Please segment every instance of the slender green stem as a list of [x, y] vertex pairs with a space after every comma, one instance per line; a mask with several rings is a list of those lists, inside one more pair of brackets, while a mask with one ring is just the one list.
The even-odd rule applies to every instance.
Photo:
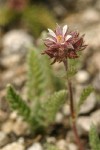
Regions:
[[[71, 116], [72, 120], [72, 127], [75, 137], [76, 142], [78, 146], [79, 150], [84, 150], [83, 145], [82, 145], [77, 131], [76, 124], [76, 117], [74, 107], [73, 95], [72, 86], [71, 80], [68, 78], [68, 75], [67, 77], [68, 87], [69, 93], [70, 107]], [[66, 71], [68, 71], [68, 61], [63, 61]]]

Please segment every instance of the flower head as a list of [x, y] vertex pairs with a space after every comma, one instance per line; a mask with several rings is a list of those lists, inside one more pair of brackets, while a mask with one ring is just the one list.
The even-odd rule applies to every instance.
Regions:
[[86, 48], [86, 44], [85, 46], [84, 43], [83, 39], [84, 35], [80, 36], [79, 37], [79, 33], [75, 31], [69, 31], [67, 25], [66, 25], [63, 27], [59, 26], [58, 24], [55, 31], [54, 31], [50, 29], [48, 29], [49, 33], [49, 37], [44, 40], [44, 44], [45, 44], [47, 48], [43, 53], [44, 54], [46, 54], [50, 56], [50, 58], [54, 58], [54, 62], [53, 60], [52, 64], [56, 62], [61, 62], [68, 58], [72, 59], [73, 58], [77, 58], [78, 56], [77, 52], [82, 50]]

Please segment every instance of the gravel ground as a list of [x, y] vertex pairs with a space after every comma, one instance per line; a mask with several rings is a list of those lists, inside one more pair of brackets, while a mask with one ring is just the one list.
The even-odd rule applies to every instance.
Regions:
[[[28, 47], [33, 45], [34, 39], [24, 30], [19, 29], [15, 29], [7, 32], [8, 33], [3, 34], [2, 39], [0, 42], [2, 45], [0, 51], [0, 110], [0, 150], [44, 150], [44, 144], [45, 142], [53, 144], [58, 146], [60, 150], [78, 150], [70, 125], [70, 116], [69, 105], [65, 104], [60, 112], [58, 112], [55, 119], [55, 123], [52, 127], [51, 133], [44, 136], [40, 134], [34, 137], [30, 131], [27, 123], [23, 121], [21, 117], [17, 115], [17, 111], [11, 111], [5, 97], [6, 93], [5, 87], [8, 83], [12, 83], [16, 88], [18, 90], [22, 93], [23, 98], [26, 98], [26, 86], [25, 88], [27, 70], [26, 63], [26, 56], [28, 51]], [[98, 4], [100, 1], [98, 0], [95, 5], [95, 7], [87, 7], [80, 11], [78, 4], [76, 5], [77, 11], [74, 13], [66, 14], [63, 20], [63, 24], [68, 24], [69, 26], [79, 30], [81, 33], [85, 33], [85, 40], [88, 45], [87, 49], [83, 53], [82, 64], [81, 68], [75, 77], [75, 97], [78, 98], [84, 86], [88, 85], [89, 83], [95, 87], [96, 92], [100, 93], [100, 33], [100, 5]], [[90, 129], [91, 123], [94, 123], [97, 127], [100, 132], [100, 101], [98, 101], [94, 93], [91, 94], [81, 108], [77, 122], [77, 128], [83, 144], [86, 145], [86, 150], [90, 150], [88, 139], [88, 133]], [[86, 2], [83, 6], [88, 4]]]

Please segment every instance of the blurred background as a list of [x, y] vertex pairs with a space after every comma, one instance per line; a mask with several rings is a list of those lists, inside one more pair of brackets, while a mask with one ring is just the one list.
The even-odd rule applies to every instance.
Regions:
[[[12, 83], [18, 91], [19, 90], [24, 99], [26, 96], [26, 84], [27, 76], [26, 78], [27, 71], [27, 67], [26, 58], [29, 48], [34, 46], [38, 47], [42, 43], [41, 38], [43, 38], [48, 28], [54, 29], [57, 23], [62, 25], [67, 24], [71, 29], [78, 30], [81, 34], [85, 34], [85, 43], [89, 46], [83, 52], [80, 69], [76, 76], [76, 96], [80, 93], [80, 89], [85, 85], [90, 84], [94, 87], [96, 92], [100, 94], [100, 0], [0, 0], [0, 150], [10, 150], [15, 149], [9, 144], [15, 142], [16, 150], [26, 150], [25, 148], [31, 147], [32, 143], [33, 145], [33, 149], [27, 149], [28, 150], [42, 150], [41, 144], [39, 141], [37, 145], [41, 147], [40, 149], [35, 147], [33, 143], [37, 142], [38, 138], [34, 140], [30, 137], [26, 136], [26, 145], [22, 146], [25, 140], [24, 136], [27, 135], [27, 124], [23, 123], [20, 117], [17, 116], [16, 112], [11, 112], [8, 104], [5, 97], [6, 93], [5, 87], [8, 83]], [[87, 139], [84, 141], [88, 141], [87, 134], [89, 130], [90, 126], [91, 118], [95, 123], [100, 131], [100, 105], [99, 101], [96, 101], [96, 98], [93, 94], [88, 100], [88, 101], [83, 107], [81, 111], [82, 116], [80, 116], [77, 123], [80, 130], [80, 135], [81, 135]], [[56, 143], [63, 149], [61, 150], [67, 150], [65, 141], [69, 142], [72, 135], [69, 131], [66, 137], [63, 137], [60, 132], [57, 140], [55, 135], [55, 137], [47, 137], [48, 141]], [[61, 123], [64, 118], [63, 116], [69, 116], [68, 106], [66, 104], [63, 109], [63, 113], [59, 112], [57, 115], [57, 121]], [[76, 144], [72, 144], [68, 150], [77, 150]], [[58, 65], [55, 63], [54, 68], [59, 69]], [[9, 149], [6, 148], [7, 144], [11, 146]], [[64, 132], [65, 127], [62, 127]], [[17, 146], [19, 142], [19, 148]], [[100, 100], [100, 96], [98, 99]]]

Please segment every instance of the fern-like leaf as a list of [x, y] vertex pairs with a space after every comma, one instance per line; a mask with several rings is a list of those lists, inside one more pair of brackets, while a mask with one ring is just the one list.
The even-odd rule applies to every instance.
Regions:
[[93, 124], [90, 130], [89, 137], [90, 141], [90, 145], [92, 149], [93, 150], [100, 150], [100, 140], [96, 129], [94, 125]]
[[40, 96], [42, 93], [43, 85], [42, 85], [44, 78], [42, 72], [41, 63], [40, 65], [39, 55], [37, 51], [37, 49], [33, 48], [35, 49], [30, 50], [30, 52], [28, 58], [28, 95], [31, 100], [33, 97]]
[[29, 53], [28, 58], [28, 95], [29, 99], [32, 99], [34, 96], [34, 99], [37, 99], [38, 96], [39, 98], [46, 95], [46, 94], [48, 95], [53, 90], [52, 81], [51, 83], [52, 79], [52, 73], [50, 71], [50, 67], [45, 59], [41, 54], [39, 50], [35, 48], [32, 48]]
[[70, 78], [74, 76], [77, 72], [77, 70], [76, 69], [72, 67], [69, 71], [68, 69], [67, 75], [69, 79]]
[[58, 111], [62, 106], [65, 102], [67, 97], [66, 91], [64, 90], [60, 90], [62, 91], [56, 92], [46, 100], [45, 104], [44, 102], [42, 109], [43, 107], [44, 116], [46, 120], [45, 122], [48, 124], [54, 121], [56, 114]]
[[10, 85], [8, 85], [7, 88], [7, 99], [10, 104], [10, 105], [13, 110], [17, 110], [20, 115], [27, 121], [29, 121], [31, 113], [30, 108], [28, 106], [23, 100], [20, 96], [21, 95], [17, 94], [13, 87]]
[[93, 91], [93, 87], [89, 86], [83, 90], [81, 94], [80, 99], [78, 105], [78, 110], [79, 110], [81, 106], [87, 98]]
[[68, 78], [70, 78], [76, 74], [79, 66], [79, 61], [76, 59], [69, 59], [68, 62], [69, 68], [70, 68], [67, 73]]

